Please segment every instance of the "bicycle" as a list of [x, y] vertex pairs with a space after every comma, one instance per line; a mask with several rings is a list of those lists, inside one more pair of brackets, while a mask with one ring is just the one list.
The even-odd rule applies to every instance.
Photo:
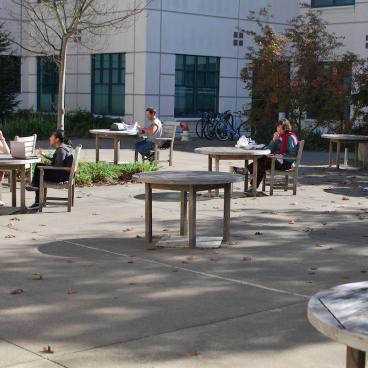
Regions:
[[229, 110], [222, 114], [220, 120], [216, 123], [215, 132], [216, 136], [220, 141], [233, 140], [236, 138], [240, 138], [241, 136], [249, 134], [249, 129], [248, 125], [246, 121], [241, 121], [240, 125], [237, 128], [234, 124], [235, 121], [234, 118], [241, 119], [242, 115], [241, 111], [237, 112], [233, 115], [230, 110]]
[[198, 137], [202, 139], [205, 138], [209, 140], [213, 140], [215, 137], [214, 123], [215, 117], [210, 114], [206, 112], [204, 114], [203, 112], [201, 119], [197, 122], [196, 129], [196, 133]]

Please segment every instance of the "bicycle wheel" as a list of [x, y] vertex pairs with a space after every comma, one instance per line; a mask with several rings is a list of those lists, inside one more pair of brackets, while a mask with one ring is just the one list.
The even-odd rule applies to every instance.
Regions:
[[218, 121], [215, 127], [215, 134], [218, 140], [223, 141], [225, 141], [229, 139], [230, 137], [228, 127], [226, 122], [222, 120]]
[[247, 136], [248, 138], [251, 134], [251, 130], [250, 127], [247, 122], [243, 122], [238, 128], [237, 130], [239, 137], [243, 136]]
[[215, 126], [214, 122], [210, 121], [206, 123], [203, 130], [204, 136], [205, 138], [209, 140], [213, 140], [214, 139], [216, 135], [215, 134]]
[[196, 133], [199, 138], [204, 138], [204, 128], [205, 120], [202, 118], [197, 122], [196, 127]]

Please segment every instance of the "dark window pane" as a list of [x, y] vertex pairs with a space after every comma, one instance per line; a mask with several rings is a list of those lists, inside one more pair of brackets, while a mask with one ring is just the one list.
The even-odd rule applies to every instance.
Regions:
[[[197, 116], [202, 112], [217, 112], [218, 107], [219, 65], [219, 58], [202, 56], [191, 56], [177, 55], [176, 60], [176, 78], [175, 101], [175, 116]], [[185, 71], [183, 74], [183, 68]]]
[[92, 56], [92, 111], [97, 114], [104, 115], [124, 115], [125, 111], [125, 54], [100, 54]]
[[58, 93], [58, 82], [59, 74], [58, 69], [56, 64], [42, 57], [38, 57], [37, 62], [37, 103], [38, 111], [45, 112], [53, 112], [57, 111]]
[[312, 0], [311, 5], [312, 7], [316, 8], [321, 7], [338, 6], [355, 5], [355, 0]]

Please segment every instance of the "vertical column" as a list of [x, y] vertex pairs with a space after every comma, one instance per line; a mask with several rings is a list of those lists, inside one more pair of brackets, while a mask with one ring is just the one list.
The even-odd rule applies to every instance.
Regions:
[[196, 192], [194, 187], [193, 186], [190, 188], [189, 197], [189, 247], [193, 249], [196, 245]]
[[153, 238], [152, 233], [152, 188], [151, 184], [146, 183], [145, 186], [145, 232], [146, 240], [150, 243], [152, 243]]

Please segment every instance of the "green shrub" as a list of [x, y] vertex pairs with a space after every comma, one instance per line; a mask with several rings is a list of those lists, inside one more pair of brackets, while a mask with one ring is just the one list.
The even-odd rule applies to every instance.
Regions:
[[79, 186], [90, 186], [96, 184], [109, 184], [111, 185], [126, 182], [132, 180], [132, 176], [138, 173], [144, 172], [157, 171], [158, 167], [156, 163], [150, 163], [152, 162], [139, 162], [124, 164], [114, 165], [106, 163], [94, 163], [82, 162], [79, 167], [76, 179], [76, 184]]
[[[3, 124], [0, 127], [4, 134], [9, 139], [13, 139], [16, 135], [23, 136], [28, 136], [36, 133], [38, 135], [38, 139], [47, 139], [51, 133], [56, 129], [57, 123], [57, 118], [56, 114], [50, 113], [39, 113], [26, 110], [15, 113]], [[67, 113], [65, 117], [65, 131], [67, 136], [75, 138], [80, 138], [89, 137], [89, 129], [108, 129], [116, 119], [113, 119], [105, 117], [95, 117], [92, 113], [83, 111], [79, 111], [71, 113]]]

